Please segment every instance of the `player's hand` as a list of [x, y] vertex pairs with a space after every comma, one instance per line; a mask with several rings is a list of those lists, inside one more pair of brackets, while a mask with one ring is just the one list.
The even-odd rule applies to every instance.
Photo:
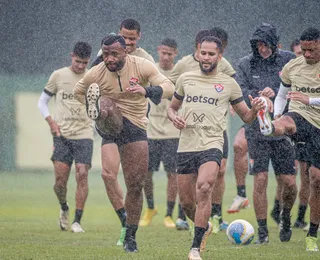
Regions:
[[60, 131], [60, 127], [55, 121], [51, 121], [49, 125], [50, 125], [51, 134], [56, 137], [60, 137], [61, 135]]
[[259, 95], [261, 96], [265, 96], [266, 97], [271, 98], [275, 96], [275, 92], [269, 87], [264, 88], [262, 91], [259, 91]]
[[304, 104], [308, 105], [309, 103], [309, 97], [306, 95], [299, 92], [297, 92], [289, 91], [287, 97], [288, 99], [298, 101]]
[[132, 84], [131, 86], [126, 89], [126, 91], [133, 93], [137, 93], [143, 95], [141, 96], [145, 96], [146, 95], [146, 91], [145, 88], [140, 85], [136, 83], [137, 84]]
[[262, 99], [259, 97], [254, 98], [250, 95], [249, 94], [249, 98], [252, 108], [252, 109], [254, 112], [258, 112], [260, 110], [265, 108], [265, 105]]
[[176, 116], [173, 121], [172, 120], [174, 126], [178, 129], [180, 130], [186, 127], [186, 123], [184, 119], [182, 117], [178, 116]]

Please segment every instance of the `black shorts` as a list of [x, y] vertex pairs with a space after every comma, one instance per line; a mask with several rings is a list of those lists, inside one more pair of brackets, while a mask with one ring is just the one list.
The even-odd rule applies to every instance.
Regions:
[[295, 155], [296, 153], [295, 159], [299, 161], [306, 162], [310, 161], [310, 157], [308, 151], [307, 144], [304, 142], [299, 142], [295, 143]]
[[150, 139], [148, 140], [149, 152], [149, 172], [159, 171], [160, 162], [162, 161], [166, 172], [175, 172], [176, 168], [177, 155], [177, 151], [179, 142], [179, 139], [160, 139], [156, 140], [154, 139]]
[[226, 159], [228, 158], [228, 150], [229, 146], [228, 139], [227, 131], [224, 131], [223, 134], [224, 141], [223, 150], [223, 158]]
[[93, 152], [93, 140], [89, 139], [81, 139], [77, 140], [69, 139], [61, 136], [59, 137], [53, 137], [53, 141], [54, 147], [53, 154], [51, 158], [52, 161], [57, 161], [65, 163], [71, 166], [74, 160], [76, 164], [79, 163], [88, 165], [91, 167], [92, 156]]
[[119, 147], [126, 144], [139, 141], [147, 141], [147, 135], [146, 130], [143, 129], [137, 126], [130, 122], [127, 118], [123, 117], [123, 127], [122, 131], [118, 134], [113, 135], [111, 134], [106, 134], [104, 133], [96, 127], [96, 129], [99, 134], [102, 138], [102, 142], [101, 146], [105, 145], [106, 144], [115, 143]]
[[212, 161], [217, 162], [219, 166], [220, 166], [222, 158], [222, 152], [218, 149], [213, 148], [213, 149], [206, 150], [199, 152], [181, 152], [177, 154], [177, 168], [176, 172], [179, 174], [185, 174], [198, 173], [198, 170], [201, 165], [207, 162]]
[[248, 146], [250, 161], [250, 174], [253, 175], [263, 172], [268, 172], [269, 165], [269, 161], [271, 161], [274, 171], [276, 175], [285, 174], [294, 175], [296, 174], [295, 165], [295, 153], [293, 144], [289, 140], [285, 139], [277, 140], [266, 140], [248, 139]]
[[312, 165], [317, 168], [320, 169], [320, 129], [316, 127], [310, 123], [299, 114], [294, 112], [289, 112], [284, 115], [290, 117], [294, 120], [296, 127], [296, 133], [289, 137], [292, 137], [294, 141], [300, 142], [304, 142], [306, 143], [306, 147], [309, 159], [307, 161], [311, 162]]

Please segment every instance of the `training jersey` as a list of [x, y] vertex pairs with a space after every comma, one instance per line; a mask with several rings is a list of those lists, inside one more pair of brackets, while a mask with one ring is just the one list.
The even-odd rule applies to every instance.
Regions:
[[[283, 71], [282, 69], [281, 79], [284, 84], [284, 86], [291, 87], [292, 91], [296, 91], [306, 95], [310, 97], [315, 97], [319, 98], [320, 94], [320, 61], [315, 64], [307, 64], [305, 58], [302, 56], [292, 60], [284, 66]], [[295, 112], [299, 114], [309, 122], [316, 127], [320, 129], [320, 106], [307, 105], [295, 100], [291, 100], [289, 106], [289, 112]]]
[[[149, 139], [168, 139], [179, 138], [180, 131], [176, 128], [174, 126], [167, 116], [167, 112], [169, 105], [171, 101], [168, 99], [162, 99], [160, 104], [156, 105], [153, 102], [149, 100], [150, 107], [149, 116], [149, 122], [147, 130], [147, 134]], [[155, 63], [160, 72], [167, 77], [169, 76], [172, 70], [164, 70], [160, 68], [159, 63]]]
[[188, 72], [181, 75], [177, 80], [175, 96], [178, 100], [183, 100], [179, 115], [185, 119], [186, 123], [186, 127], [181, 130], [179, 143], [178, 152], [193, 152], [206, 150], [216, 148], [222, 151], [224, 142], [223, 133], [226, 129], [226, 116], [230, 102], [233, 105], [243, 101], [242, 91], [236, 81], [231, 77], [219, 71], [216, 75], [206, 75], [199, 69], [196, 71]]
[[69, 139], [93, 139], [93, 121], [89, 119], [86, 113], [86, 109], [85, 105], [81, 103], [74, 98], [73, 91], [74, 87], [79, 80], [83, 77], [85, 73], [81, 74], [77, 74], [72, 71], [70, 67], [64, 67], [53, 72], [44, 88], [44, 92], [50, 96], [55, 95], [56, 113], [55, 111], [54, 119], [60, 127], [60, 131], [62, 136]]
[[[178, 61], [174, 67], [172, 72], [169, 77], [170, 80], [175, 84], [180, 75], [183, 73], [199, 69], [199, 61], [195, 58], [194, 54], [190, 54], [190, 55], [185, 56], [180, 60]], [[230, 76], [232, 76], [236, 73], [231, 64], [223, 57], [222, 58], [218, 63], [217, 72], [222, 72]]]
[[148, 99], [144, 96], [138, 93], [132, 93], [125, 90], [130, 87], [129, 80], [133, 78], [137, 80], [140, 85], [144, 87], [149, 87], [149, 83], [153, 86], [160, 86], [163, 90], [162, 98], [167, 98], [171, 97], [174, 91], [174, 86], [171, 81], [166, 78], [157, 68], [153, 63], [143, 58], [137, 57], [138, 56], [127, 55], [125, 58], [125, 62], [124, 66], [121, 70], [114, 72], [109, 71], [105, 64], [101, 63], [91, 68], [86, 74], [76, 85], [74, 91], [75, 98], [85, 104], [85, 94], [89, 86], [93, 83], [97, 83], [100, 88], [100, 94], [105, 95], [114, 101], [123, 116], [139, 127], [146, 130], [148, 121], [147, 117]]
[[[155, 62], [152, 56], [142, 48], [141, 47], [137, 47], [139, 48], [136, 48], [136, 50], [129, 54], [131, 55], [141, 57], [146, 59], [154, 63], [155, 63]], [[102, 54], [102, 50], [100, 49], [97, 55], [97, 56], [101, 56]]]

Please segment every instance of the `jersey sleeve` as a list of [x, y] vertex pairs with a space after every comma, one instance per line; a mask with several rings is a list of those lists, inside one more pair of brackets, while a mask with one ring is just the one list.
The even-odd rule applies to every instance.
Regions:
[[145, 59], [143, 63], [142, 72], [144, 72], [146, 79], [151, 85], [152, 86], [159, 86], [161, 87], [163, 91], [162, 98], [171, 98], [174, 92], [174, 86], [172, 82], [159, 71], [155, 64]]
[[222, 59], [219, 64], [221, 64], [221, 68], [220, 72], [221, 72], [231, 77], [235, 75], [236, 72], [232, 66], [227, 59], [223, 58]]
[[287, 87], [291, 87], [291, 81], [289, 77], [289, 67], [288, 65], [290, 64], [286, 64], [283, 68], [281, 74], [281, 79], [283, 83], [284, 86]]
[[180, 100], [184, 100], [183, 99], [185, 95], [183, 85], [184, 79], [184, 75], [181, 75], [178, 79], [176, 83], [176, 90], [174, 94], [175, 97]]
[[49, 79], [44, 88], [44, 91], [47, 95], [52, 96], [56, 94], [58, 92], [57, 83], [59, 77], [59, 73], [56, 71], [54, 71], [51, 75]]
[[173, 84], [177, 84], [176, 83], [179, 77], [184, 71], [185, 67], [183, 62], [180, 59], [175, 65], [169, 77], [168, 77], [171, 82], [173, 82]]
[[235, 105], [243, 101], [244, 100], [243, 97], [242, 91], [240, 87], [236, 81], [234, 79], [233, 82], [231, 90], [230, 101], [231, 105]]

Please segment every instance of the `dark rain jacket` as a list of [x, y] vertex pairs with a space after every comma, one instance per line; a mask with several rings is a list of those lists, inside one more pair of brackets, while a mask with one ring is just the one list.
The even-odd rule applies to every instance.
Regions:
[[[273, 102], [279, 90], [281, 81], [280, 76], [283, 66], [296, 56], [291, 52], [281, 50], [277, 47], [279, 40], [275, 27], [269, 24], [264, 23], [255, 30], [250, 41], [252, 53], [242, 58], [239, 62], [236, 75], [236, 79], [242, 90], [244, 99], [249, 107], [251, 107], [248, 95], [250, 95], [254, 98], [259, 96], [259, 91], [261, 91], [267, 87], [270, 87], [275, 93], [275, 97], [271, 98]], [[252, 124], [246, 126], [246, 138], [258, 138], [264, 140], [270, 140], [271, 137], [265, 137], [260, 133], [258, 120], [256, 119]], [[272, 55], [266, 59], [262, 58], [259, 53], [257, 47], [257, 41], [261, 41], [267, 44], [272, 50]], [[278, 139], [283, 137], [277, 137]]]

